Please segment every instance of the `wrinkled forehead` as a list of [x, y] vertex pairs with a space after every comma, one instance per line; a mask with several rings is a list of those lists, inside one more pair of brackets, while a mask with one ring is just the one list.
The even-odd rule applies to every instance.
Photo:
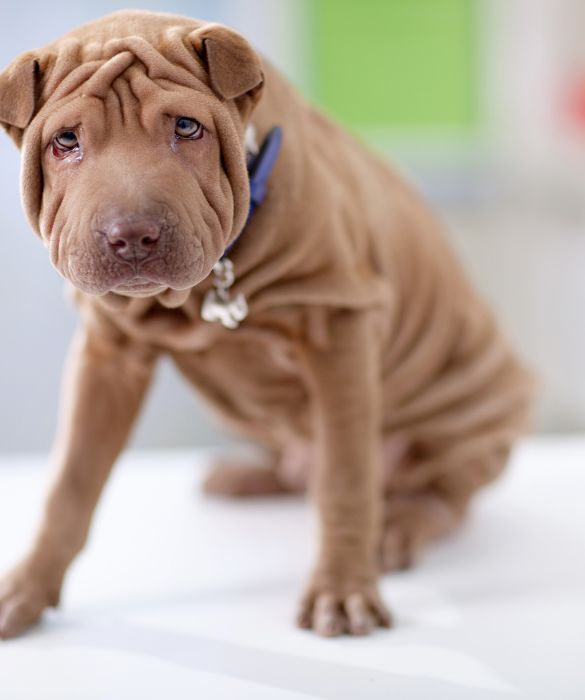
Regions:
[[136, 36], [112, 39], [104, 43], [92, 42], [86, 43], [74, 38], [62, 40], [57, 53], [50, 53], [47, 58], [48, 64], [40, 91], [41, 105], [54, 104], [68, 97], [81, 94], [91, 97], [104, 98], [115, 82], [124, 74], [130, 78], [137, 98], [145, 97], [152, 88], [153, 81], [164, 88], [165, 84], [198, 90], [203, 93], [212, 94], [207, 73], [194, 52], [183, 40], [181, 29], [169, 28], [159, 48], [154, 46], [142, 37]]

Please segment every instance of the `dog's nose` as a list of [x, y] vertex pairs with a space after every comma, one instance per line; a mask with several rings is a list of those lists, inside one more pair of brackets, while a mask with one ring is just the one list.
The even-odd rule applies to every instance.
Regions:
[[121, 221], [113, 223], [103, 232], [109, 246], [116, 256], [128, 262], [143, 262], [152, 255], [158, 244], [161, 232], [160, 225], [153, 221], [145, 220], [138, 220], [134, 221]]

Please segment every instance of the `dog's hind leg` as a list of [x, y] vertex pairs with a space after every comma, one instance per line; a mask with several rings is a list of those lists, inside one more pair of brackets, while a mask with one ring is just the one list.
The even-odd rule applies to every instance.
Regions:
[[410, 468], [411, 473], [436, 472], [424, 484], [420, 483], [416, 488], [408, 487], [387, 490], [384, 502], [384, 516], [380, 546], [380, 569], [385, 572], [409, 568], [415, 563], [419, 556], [430, 544], [455, 530], [464, 518], [471, 498], [478, 489], [496, 478], [506, 465], [510, 451], [508, 447], [498, 446], [476, 458], [469, 459], [450, 469], [438, 459], [419, 466], [412, 464]]

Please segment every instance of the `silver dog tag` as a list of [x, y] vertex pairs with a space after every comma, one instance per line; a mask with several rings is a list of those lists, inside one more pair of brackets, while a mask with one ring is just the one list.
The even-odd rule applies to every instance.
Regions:
[[228, 257], [217, 262], [213, 269], [214, 279], [214, 288], [209, 290], [205, 295], [201, 309], [201, 316], [204, 321], [211, 322], [221, 322], [224, 327], [231, 329], [236, 329], [241, 321], [245, 319], [248, 313], [248, 306], [244, 296], [241, 292], [234, 297], [230, 295], [229, 288], [235, 283], [235, 276], [233, 263]]

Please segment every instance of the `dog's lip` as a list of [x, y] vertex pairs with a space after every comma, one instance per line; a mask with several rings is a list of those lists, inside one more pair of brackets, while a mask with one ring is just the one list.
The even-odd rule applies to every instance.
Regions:
[[127, 279], [115, 286], [115, 290], [131, 292], [138, 291], [149, 291], [153, 289], [158, 289], [165, 286], [159, 282], [153, 281], [153, 280], [143, 276], [138, 275]]

